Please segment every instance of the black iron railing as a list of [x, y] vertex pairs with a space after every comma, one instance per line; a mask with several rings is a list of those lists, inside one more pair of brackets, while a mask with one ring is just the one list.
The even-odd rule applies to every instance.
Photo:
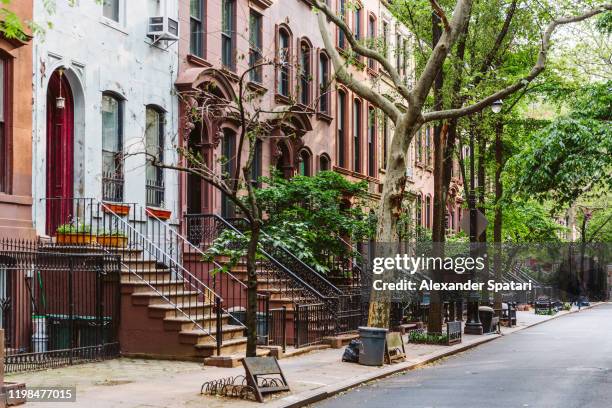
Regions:
[[[169, 311], [174, 317], [188, 320], [215, 346], [218, 355], [223, 345], [222, 330], [244, 328], [244, 324], [236, 316], [245, 305], [246, 299], [245, 288], [227, 275], [211, 273], [220, 266], [213, 262], [206, 262], [197, 254], [184, 251], [186, 242], [172, 226], [156, 217], [149, 209], [133, 204], [101, 203], [91, 198], [53, 199], [46, 199], [48, 234], [54, 237], [54, 246], [66, 246], [74, 252], [75, 247], [91, 248], [122, 255], [122, 269], [128, 271], [126, 284], [144, 285], [149, 289], [147, 293], [161, 298], [171, 307]], [[219, 295], [216, 290], [222, 292], [226, 297]]]
[[[346, 293], [337, 287], [324, 276], [307, 265], [280, 244], [272, 244], [272, 240], [264, 231], [260, 243], [263, 259], [257, 263], [258, 284], [261, 291], [265, 292], [272, 286], [278, 291], [277, 295], [291, 301], [293, 306], [294, 324], [281, 333], [277, 323], [280, 319], [279, 309], [271, 312], [273, 323], [271, 323], [271, 343], [285, 343], [288, 331], [294, 338], [294, 344], [298, 347], [322, 342], [326, 336], [354, 331], [364, 323], [365, 310], [361, 294], [361, 283], [359, 278], [348, 277], [353, 282], [346, 285]], [[235, 218], [225, 219], [217, 215], [203, 214], [188, 214], [185, 219], [185, 227], [186, 235], [191, 243], [204, 250], [214, 243], [215, 239], [225, 230], [230, 230], [241, 236], [248, 230], [248, 222], [243, 218]], [[361, 275], [354, 261], [345, 259], [344, 264], [351, 268], [351, 274]], [[309, 309], [303, 307], [310, 304], [324, 305]], [[304, 313], [298, 317], [298, 305]], [[282, 321], [288, 321], [285, 316]]]
[[120, 256], [97, 253], [66, 254], [50, 250], [48, 246], [36, 241], [16, 241], [2, 240], [0, 244], [0, 326], [5, 330], [5, 372], [14, 372], [43, 369], [99, 360], [119, 356], [118, 334], [120, 315]]
[[[282, 296], [289, 301], [303, 303], [323, 303], [334, 304], [338, 298], [321, 293], [317, 288], [310, 285], [311, 280], [307, 281], [283, 264], [267, 251], [266, 246], [259, 251], [263, 259], [259, 260], [256, 265], [259, 284], [279, 289]], [[187, 235], [192, 242], [199, 242], [200, 247], [208, 248], [220, 234], [224, 230], [229, 230], [240, 236], [244, 236], [241, 231], [225, 219], [215, 214], [189, 214], [185, 216], [186, 221]], [[247, 267], [243, 262], [240, 266]]]
[[273, 309], [269, 309], [268, 331], [269, 339], [269, 345], [281, 346], [284, 353], [286, 351], [287, 343], [287, 306], [282, 306], [281, 308]]
[[337, 240], [344, 249], [342, 252], [327, 250], [323, 250], [319, 257], [322, 263], [329, 271], [327, 274], [329, 280], [335, 284], [344, 294], [357, 294], [362, 292], [362, 269], [358, 264], [362, 257], [361, 253], [349, 243], [340, 237], [336, 237]]
[[335, 317], [330, 315], [326, 304], [318, 303], [319, 304], [300, 305], [296, 305], [294, 319], [294, 339], [295, 347], [298, 348], [322, 343], [324, 338], [337, 334], [337, 323]]
[[[261, 237], [260, 244], [263, 250], [285, 267], [290, 270], [311, 286], [317, 289], [317, 291], [329, 297], [336, 297], [341, 295], [342, 291], [333, 284], [324, 276], [306, 264], [293, 254], [285, 246], [272, 243], [272, 239], [265, 231], [261, 231]], [[246, 231], [249, 227], [247, 218], [224, 218], [229, 223], [236, 229], [242, 232]]]

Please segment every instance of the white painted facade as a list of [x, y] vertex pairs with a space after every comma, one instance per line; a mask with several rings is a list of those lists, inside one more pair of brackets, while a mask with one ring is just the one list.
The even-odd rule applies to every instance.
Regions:
[[[147, 35], [149, 17], [166, 15], [178, 22], [178, 0], [119, 0], [119, 22], [103, 16], [103, 6], [94, 0], [79, 0], [73, 8], [65, 1], [57, 1], [57, 9], [49, 15], [43, 6], [43, 0], [34, 0], [34, 20], [45, 25], [49, 21], [53, 27], [47, 29], [45, 35], [36, 39], [34, 49], [33, 154], [33, 172], [34, 222], [38, 233], [43, 235], [45, 227], [45, 206], [42, 200], [46, 194], [47, 120], [47, 87], [52, 73], [62, 66], [73, 93], [74, 103], [74, 196], [102, 199], [102, 123], [101, 104], [103, 92], [111, 92], [123, 98], [123, 149], [127, 154], [124, 166], [124, 202], [146, 205], [145, 171], [146, 156], [138, 153], [144, 150], [145, 108], [152, 104], [164, 112], [164, 162], [176, 161], [175, 147], [177, 143], [178, 115], [178, 103], [174, 90], [178, 67], [178, 43], [160, 42], [154, 45]], [[175, 172], [164, 170], [165, 195], [163, 207], [172, 211], [172, 218], [178, 217], [178, 177]]]

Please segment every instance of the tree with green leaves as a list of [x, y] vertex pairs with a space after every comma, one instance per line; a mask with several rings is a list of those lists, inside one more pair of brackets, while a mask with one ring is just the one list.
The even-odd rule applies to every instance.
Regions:
[[[498, 8], [494, 3], [469, 0], [460, 0], [441, 5], [435, 0], [417, 2], [420, 10], [426, 9], [440, 29], [435, 29], [430, 48], [425, 51], [426, 43], [417, 43], [424, 51], [424, 63], [413, 86], [409, 87], [388, 59], [386, 50], [377, 49], [371, 43], [356, 38], [343, 15], [339, 15], [321, 0], [313, 0], [313, 5], [318, 12], [318, 22], [322, 38], [335, 70], [337, 80], [361, 97], [380, 108], [395, 125], [394, 133], [389, 144], [386, 172], [380, 202], [376, 238], [378, 242], [396, 242], [401, 209], [406, 183], [406, 164], [408, 149], [414, 136], [422, 125], [431, 122], [449, 121], [477, 113], [499, 100], [504, 99], [525, 88], [544, 71], [554, 32], [559, 26], [582, 21], [612, 9], [612, 3], [597, 2], [578, 12], [568, 13], [567, 9], [555, 6], [544, 16], [538, 15], [536, 21], [546, 26], [537, 41], [538, 49], [537, 56], [525, 56], [531, 67], [526, 74], [520, 76], [510, 83], [490, 88], [490, 93], [472, 98], [462, 99], [448, 109], [442, 109], [439, 103], [433, 110], [428, 109], [427, 100], [434, 86], [440, 91], [439, 75], [450, 55], [457, 50], [458, 41], [469, 32], [469, 26], [478, 31], [482, 26], [475, 24], [469, 25], [473, 6], [491, 4], [487, 7]], [[377, 62], [390, 79], [396, 99], [392, 100], [365, 82], [357, 80], [348, 68], [354, 55], [371, 59]], [[373, 326], [387, 327], [389, 319], [389, 300], [379, 298], [380, 294], [372, 290], [368, 323]], [[336, 47], [329, 30], [329, 22], [343, 33], [350, 47], [349, 51], [341, 54]], [[400, 8], [410, 8], [410, 1], [393, 2]], [[497, 46], [489, 43], [488, 48]], [[473, 81], [485, 74], [481, 73]]]
[[531, 135], [532, 140], [521, 153], [511, 159], [508, 171], [515, 177], [510, 191], [533, 197], [541, 201], [552, 200], [556, 209], [561, 209], [572, 204], [582, 197], [604, 195], [612, 186], [612, 81], [591, 85], [577, 90], [565, 99], [570, 101], [568, 105], [569, 112], [558, 117], [547, 126]]
[[337, 172], [324, 171], [312, 176], [296, 176], [289, 180], [275, 174], [271, 177], [261, 177], [262, 188], [257, 189], [255, 193], [262, 209], [267, 215], [263, 228], [269, 236], [278, 238], [279, 245], [283, 245], [307, 264], [323, 274], [329, 274], [334, 267], [331, 260], [351, 257], [350, 242], [362, 242], [372, 238], [375, 224], [368, 211], [367, 182], [351, 182]]

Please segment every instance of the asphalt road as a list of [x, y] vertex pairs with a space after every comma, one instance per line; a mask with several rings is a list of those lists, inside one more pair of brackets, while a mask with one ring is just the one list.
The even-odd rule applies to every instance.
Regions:
[[385, 379], [363, 386], [316, 404], [316, 408], [421, 408], [425, 407], [446, 408], [487, 408], [526, 407], [549, 408], [612, 408], [612, 303], [563, 317], [529, 328], [440, 361], [429, 366]]

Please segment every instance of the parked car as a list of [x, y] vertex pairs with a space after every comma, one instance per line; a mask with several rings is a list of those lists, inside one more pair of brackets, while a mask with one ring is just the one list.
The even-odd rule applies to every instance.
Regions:
[[563, 310], [563, 302], [558, 299], [553, 299], [551, 302], [552, 307], [557, 311]]
[[576, 303], [577, 306], [580, 307], [590, 306], [590, 304], [589, 300], [586, 296], [582, 296], [580, 297], [579, 297]]

